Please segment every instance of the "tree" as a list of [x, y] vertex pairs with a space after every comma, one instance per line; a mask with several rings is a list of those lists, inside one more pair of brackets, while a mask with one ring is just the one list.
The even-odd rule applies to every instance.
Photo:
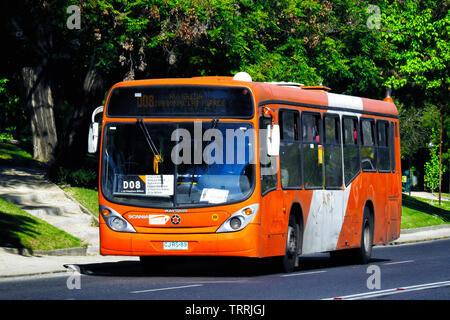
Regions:
[[[433, 141], [439, 140], [436, 130], [433, 129], [433, 133], [431, 141], [429, 144], [430, 161], [425, 163], [425, 183], [427, 187], [431, 189], [432, 192], [439, 188], [442, 175], [446, 169], [441, 167], [440, 163], [439, 150], [439, 145], [433, 144]], [[439, 203], [440, 205], [440, 198]]]

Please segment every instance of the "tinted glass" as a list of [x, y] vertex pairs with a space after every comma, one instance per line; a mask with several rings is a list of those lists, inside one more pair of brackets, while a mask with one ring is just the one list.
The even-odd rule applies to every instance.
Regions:
[[361, 166], [363, 170], [370, 171], [376, 170], [377, 166], [376, 159], [376, 154], [374, 128], [374, 121], [366, 119], [362, 120], [361, 119], [362, 142], [363, 146], [361, 148]]
[[343, 127], [344, 143], [343, 147], [344, 161], [344, 175], [345, 185], [347, 186], [352, 180], [360, 171], [360, 152], [358, 142], [358, 123], [356, 118], [349, 118], [343, 117]]

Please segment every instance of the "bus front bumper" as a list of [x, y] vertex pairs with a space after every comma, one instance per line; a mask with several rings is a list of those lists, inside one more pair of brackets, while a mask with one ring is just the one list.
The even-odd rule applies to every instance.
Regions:
[[[221, 233], [189, 234], [164, 234], [134, 233], [116, 232], [110, 229], [104, 223], [100, 223], [100, 254], [105, 255], [149, 256], [168, 256], [181, 255], [186, 256], [190, 255], [203, 256], [227, 256], [258, 257], [259, 231], [260, 225], [256, 224], [249, 224], [242, 231]], [[164, 242], [182, 242], [187, 243], [187, 249], [170, 250], [164, 249]]]

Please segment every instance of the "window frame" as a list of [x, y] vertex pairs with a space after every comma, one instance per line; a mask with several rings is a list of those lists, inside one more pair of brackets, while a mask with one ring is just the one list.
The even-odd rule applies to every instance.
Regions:
[[396, 139], [395, 130], [395, 126], [393, 121], [390, 121], [389, 127], [389, 131], [390, 147], [389, 145], [390, 153], [390, 164], [391, 164], [390, 168], [392, 173], [395, 173], [396, 171], [396, 152], [395, 137]]
[[[377, 119], [376, 122], [376, 136], [377, 148], [376, 146], [377, 152], [377, 160], [376, 158], [377, 169], [379, 173], [390, 173], [391, 171], [392, 166], [391, 161], [390, 132], [390, 128], [389, 121], [387, 120], [381, 119]], [[379, 166], [379, 158], [380, 148], [383, 149], [388, 150], [389, 154], [389, 166], [388, 164], [389, 169], [380, 169]], [[384, 133], [388, 135], [384, 137], [387, 145], [385, 146], [381, 146], [380, 143], [378, 133], [379, 135], [379, 124], [383, 124], [384, 123], [387, 127], [387, 132]]]
[[[377, 159], [378, 147], [377, 138], [376, 123], [375, 118], [365, 117], [360, 117], [359, 122], [360, 132], [361, 130], [360, 139], [361, 137], [360, 144], [360, 161], [362, 161], [362, 148], [366, 147], [370, 147], [375, 149], [374, 155], [375, 159], [373, 159], [375, 169], [364, 169], [361, 163], [361, 170], [364, 172], [377, 172], [378, 169], [377, 164]], [[371, 126], [373, 130], [372, 131], [372, 135], [373, 145], [366, 145], [364, 141], [364, 137], [363, 124], [364, 121], [368, 121], [372, 124]]]
[[[261, 193], [261, 198], [269, 193], [278, 189], [279, 171], [278, 161], [277, 157], [275, 157], [275, 161], [277, 161], [277, 169], [275, 182], [275, 186], [272, 186], [265, 190], [263, 190], [262, 186], [263, 186], [262, 182], [261, 167], [261, 163], [259, 163], [259, 173], [260, 177], [259, 181]], [[258, 152], [259, 153], [261, 149], [261, 143], [265, 143], [263, 139], [263, 141], [261, 141], [260, 136], [260, 132], [259, 130], [267, 128], [265, 126], [261, 127], [261, 123], [262, 124], [266, 121], [272, 121], [273, 119], [260, 115], [258, 121], [258, 136], [256, 137], [258, 140], [259, 145]], [[256, 176], [255, 174], [255, 178], [256, 180]]]
[[[301, 156], [302, 166], [301, 170], [303, 190], [322, 190], [324, 187], [324, 176], [325, 174], [323, 161], [322, 164], [322, 169], [321, 178], [322, 182], [321, 186], [308, 187], [305, 185], [304, 162], [304, 145], [310, 145], [312, 144], [323, 147], [323, 118], [322, 114], [318, 111], [312, 111], [306, 110], [308, 111], [302, 111], [300, 117], [301, 123], [301, 133], [300, 137], [301, 145]], [[303, 123], [304, 125], [303, 117], [309, 115], [316, 116], [320, 116], [319, 123], [319, 142], [313, 141], [305, 142], [303, 139]]]
[[[282, 182], [281, 175], [281, 149], [280, 154], [279, 158], [280, 164], [279, 172], [280, 186], [282, 190], [304, 190], [303, 165], [303, 157], [302, 128], [301, 124], [302, 124], [301, 118], [303, 113], [299, 110], [290, 108], [280, 107], [278, 111], [278, 122], [280, 126], [280, 131], [283, 133], [284, 131], [282, 114], [286, 112], [287, 113], [296, 113], [297, 115], [296, 123], [297, 127], [297, 139], [295, 139], [295, 133], [294, 135], [294, 139], [284, 139], [283, 134], [281, 134], [280, 141], [281, 142], [285, 141], [289, 142], [293, 142], [298, 144], [300, 149], [300, 170], [301, 182], [299, 186], [295, 187], [284, 187]], [[280, 147], [281, 148], [281, 144]]]
[[[340, 155], [341, 169], [341, 182], [340, 186], [326, 186], [326, 167], [325, 158], [323, 162], [324, 171], [323, 176], [324, 174], [324, 188], [327, 190], [341, 190], [344, 183], [344, 170], [343, 147], [343, 141], [341, 123], [341, 116], [337, 113], [332, 113], [326, 112], [322, 114], [323, 138], [323, 156], [325, 157], [325, 151], [328, 146], [339, 146]], [[328, 143], [326, 137], [326, 118], [330, 118], [337, 119], [337, 122], [335, 121], [339, 127], [337, 128], [338, 138], [338, 142]], [[336, 127], [335, 130], [336, 133]]]
[[[358, 175], [362, 172], [361, 161], [361, 142], [360, 121], [360, 117], [359, 117], [355, 115], [342, 115], [341, 122], [342, 137], [343, 167], [343, 178], [345, 187], [348, 187]], [[345, 145], [354, 146], [356, 146], [358, 150], [358, 168], [359, 168], [355, 175], [346, 183], [345, 178], [345, 158], [344, 149]], [[345, 138], [344, 129], [345, 128], [344, 123], [345, 119], [357, 120], [356, 121], [356, 126], [355, 126], [357, 133], [356, 144], [346, 144], [345, 141], [344, 136]]]

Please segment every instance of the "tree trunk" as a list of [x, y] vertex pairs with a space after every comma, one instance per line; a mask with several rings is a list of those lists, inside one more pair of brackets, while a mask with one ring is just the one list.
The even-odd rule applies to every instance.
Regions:
[[90, 64], [83, 82], [82, 93], [77, 101], [72, 102], [76, 105], [70, 123], [63, 137], [63, 143], [60, 143], [58, 149], [58, 157], [57, 161], [59, 165], [62, 165], [68, 168], [77, 168], [82, 164], [87, 153], [88, 130], [91, 119], [91, 112], [102, 103], [104, 95], [104, 79], [99, 75], [95, 65], [94, 57], [92, 57]]
[[49, 163], [54, 160], [54, 153], [57, 142], [57, 135], [53, 109], [54, 105], [51, 86], [43, 74], [43, 65], [36, 67], [22, 67], [22, 74], [26, 97], [26, 102], [31, 114], [31, 123], [33, 146], [33, 158], [42, 162]]

